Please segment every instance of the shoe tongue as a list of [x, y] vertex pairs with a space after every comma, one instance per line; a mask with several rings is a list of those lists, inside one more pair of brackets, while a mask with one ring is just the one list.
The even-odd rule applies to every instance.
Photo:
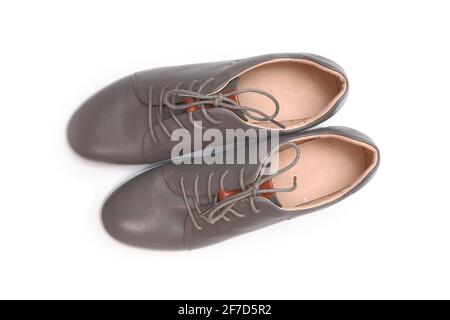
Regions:
[[[235, 78], [227, 84], [225, 88], [221, 90], [222, 95], [223, 94], [234, 91], [238, 89], [239, 79], [240, 78]], [[238, 110], [228, 109], [237, 115], [240, 119], [246, 122], [248, 122], [248, 120], [247, 118], [242, 111]], [[234, 100], [239, 104], [239, 98], [236, 94], [236, 96], [230, 97]]]
[[[259, 195], [269, 200], [279, 207], [281, 207], [281, 205], [276, 195], [276, 193], [263, 193]], [[228, 191], [220, 190], [218, 194], [219, 200], [221, 201], [228, 197], [232, 196], [239, 193], [240, 191], [241, 190]], [[272, 179], [262, 184], [257, 190], [273, 189]]]
[[[281, 204], [278, 199], [276, 195], [276, 193], [268, 193], [266, 194], [262, 194], [261, 196], [268, 199], [276, 205], [280, 207], [281, 207]], [[259, 190], [269, 189], [273, 189], [273, 185], [272, 180], [270, 180], [260, 186]]]
[[[220, 92], [224, 94], [237, 90], [238, 82], [239, 84], [239, 79], [237, 78], [229, 82]], [[246, 122], [248, 122], [247, 118], [242, 111], [233, 109], [228, 109], [235, 114], [242, 120]], [[194, 107], [190, 110], [174, 110], [173, 113], [177, 115], [181, 114], [187, 112], [185, 111], [192, 112], [198, 110], [198, 108]], [[167, 119], [170, 118], [170, 110], [167, 109], [169, 108], [164, 108], [163, 111], [163, 119]], [[236, 96], [230, 96], [229, 98], [233, 100], [238, 104], [239, 104], [239, 98], [236, 94]], [[190, 103], [196, 100], [186, 98], [185, 100], [184, 98], [184, 103]]]
[[282, 206], [276, 195], [277, 194], [272, 194], [274, 195], [266, 199], [270, 200], [273, 203], [279, 207], [283, 207]]

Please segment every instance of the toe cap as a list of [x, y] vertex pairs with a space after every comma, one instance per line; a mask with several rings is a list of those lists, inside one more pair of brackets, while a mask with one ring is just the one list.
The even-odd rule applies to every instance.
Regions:
[[178, 196], [169, 190], [165, 183], [160, 169], [156, 168], [143, 173], [134, 178], [112, 193], [105, 203], [102, 210], [102, 219], [104, 227], [111, 236], [121, 242], [138, 247], [160, 250], [184, 250], [184, 232], [187, 213]]
[[67, 128], [67, 136], [69, 143], [76, 153], [86, 158], [94, 160], [115, 163], [141, 163], [145, 162], [142, 155], [142, 139], [146, 130], [146, 106], [139, 101], [135, 94], [133, 87], [133, 77], [129, 76], [114, 83], [103, 89], [87, 100], [76, 112], [72, 117]]

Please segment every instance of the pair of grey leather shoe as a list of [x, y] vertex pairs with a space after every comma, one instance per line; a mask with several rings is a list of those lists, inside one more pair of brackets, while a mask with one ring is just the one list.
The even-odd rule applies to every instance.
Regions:
[[[378, 148], [368, 136], [349, 128], [335, 127], [306, 130], [325, 121], [338, 111], [347, 97], [349, 85], [344, 71], [337, 64], [320, 56], [308, 54], [273, 54], [238, 60], [154, 69], [137, 73], [111, 84], [86, 101], [73, 116], [68, 127], [68, 140], [73, 149], [83, 157], [100, 161], [124, 164], [156, 163], [170, 159], [172, 148], [178, 143], [171, 139], [173, 132], [180, 128], [193, 135], [199, 120], [204, 130], [215, 129], [225, 134], [227, 129], [253, 129], [279, 133], [281, 142], [254, 163], [234, 164], [176, 164], [169, 162], [145, 171], [121, 186], [110, 195], [102, 209], [102, 218], [105, 228], [114, 238], [131, 245], [152, 249], [185, 250], [203, 247], [320, 209], [341, 200], [360, 189], [374, 174], [379, 165], [380, 158]], [[268, 170], [274, 155], [278, 158], [278, 170]], [[205, 142], [198, 149], [206, 147], [209, 142]]]

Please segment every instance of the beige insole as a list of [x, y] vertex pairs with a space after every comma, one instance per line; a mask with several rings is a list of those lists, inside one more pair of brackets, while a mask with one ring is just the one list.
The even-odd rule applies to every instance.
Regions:
[[[282, 61], [261, 65], [242, 74], [239, 78], [238, 89], [252, 88], [261, 89], [273, 95], [278, 101], [280, 105], [280, 111], [276, 120], [286, 125], [297, 124], [308, 121], [326, 111], [326, 109], [333, 100], [343, 89], [343, 79], [338, 79], [337, 75], [325, 71], [314, 64], [296, 61]], [[273, 114], [275, 109], [272, 101], [266, 97], [259, 94], [251, 93], [239, 95], [239, 101], [241, 105], [254, 107], [269, 115]]]
[[[292, 168], [279, 176], [273, 178], [273, 184], [275, 188], [287, 188], [292, 185], [293, 177], [297, 175], [298, 181], [298, 186], [296, 190], [292, 192], [280, 192], [276, 194], [283, 208], [297, 207], [303, 204], [315, 201], [333, 194], [355, 183], [367, 169], [367, 161], [366, 157], [367, 151], [361, 146], [337, 139], [333, 138], [315, 138], [317, 139], [307, 141], [300, 144], [301, 155], [298, 163]], [[282, 168], [289, 164], [295, 157], [295, 151], [292, 147], [279, 152], [279, 167]]]

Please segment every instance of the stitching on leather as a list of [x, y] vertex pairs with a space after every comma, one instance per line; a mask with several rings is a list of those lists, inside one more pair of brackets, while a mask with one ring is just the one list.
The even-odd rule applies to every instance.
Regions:
[[[179, 196], [182, 195], [172, 188], [167, 179], [165, 175], [164, 166], [163, 166], [159, 169], [161, 169], [162, 175], [165, 182], [170, 190], [175, 194]], [[190, 196], [187, 197], [191, 198]]]
[[185, 249], [191, 250], [191, 248], [187, 245], [186, 238], [186, 227], [189, 216], [190, 215], [186, 215], [185, 222], [184, 221], [183, 237], [183, 244]]
[[225, 67], [226, 68], [228, 68], [235, 64], [239, 62], [241, 60], [237, 59], [239, 60], [234, 60]]
[[[191, 250], [191, 248], [187, 246], [186, 241], [186, 226], [188, 219], [189, 215], [186, 215], [183, 232], [183, 246], [189, 250]], [[162, 176], [164, 180], [164, 181], [169, 189], [170, 190], [177, 195], [180, 195], [172, 189], [165, 176], [164, 170], [164, 166], [162, 166], [159, 168], [161, 171]]]
[[[186, 215], [183, 232], [183, 244], [186, 249], [191, 250], [191, 248], [187, 246], [186, 239], [186, 226], [189, 216], [190, 215]], [[179, 194], [171, 188], [171, 187], [166, 178], [164, 170], [164, 166], [160, 167], [160, 168], [162, 175], [163, 178], [168, 188], [174, 193], [179, 196]], [[189, 198], [191, 198], [190, 196]]]
[[[164, 166], [165, 168], [164, 164], [161, 168], [162, 173], [164, 181], [165, 181], [169, 189], [175, 194], [179, 196], [182, 196], [182, 193], [177, 191], [172, 188], [165, 175]], [[200, 198], [202, 199], [206, 199], [209, 198], [205, 195], [200, 195]], [[196, 196], [187, 194], [186, 196], [189, 198], [193, 198]]]
[[151, 161], [146, 157], [145, 146], [146, 138], [149, 131], [149, 129], [147, 129], [144, 134], [142, 139], [141, 146], [141, 151], [143, 158], [145, 162], [149, 163]]
[[151, 102], [146, 103], [145, 101], [141, 99], [137, 91], [137, 73], [135, 73], [133, 74], [133, 78], [132, 85], [133, 91], [135, 94], [137, 98], [141, 103], [145, 105], [149, 105], [150, 103]]

